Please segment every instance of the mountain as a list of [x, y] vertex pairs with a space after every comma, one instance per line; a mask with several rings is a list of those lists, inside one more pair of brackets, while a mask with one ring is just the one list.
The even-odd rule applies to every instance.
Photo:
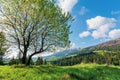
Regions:
[[82, 56], [87, 54], [92, 53], [97, 50], [108, 50], [106, 51], [114, 50], [112, 51], [120, 50], [120, 38], [117, 39], [113, 40], [112, 40], [105, 42], [102, 43], [94, 46], [86, 47], [88, 48], [78, 49], [80, 48], [76, 49], [68, 49], [63, 51], [57, 52], [52, 55], [44, 57], [44, 59], [47, 59], [50, 60], [48, 59], [52, 60], [50, 59], [55, 60], [60, 59], [64, 57], [68, 57], [67, 58], [71, 56], [71, 57], [75, 56], [79, 55], [77, 56]]
[[68, 66], [77, 64], [82, 63], [95, 63], [100, 64], [115, 65], [120, 65], [120, 38], [117, 39], [108, 41], [97, 45], [81, 49], [82, 50], [79, 50], [78, 54], [74, 56], [68, 57], [67, 56], [61, 59], [59, 59], [55, 61], [51, 62], [52, 63], [56, 65], [63, 65], [61, 66], [66, 65], [64, 66], [70, 65]]
[[57, 58], [61, 58], [66, 56], [75, 55], [76, 54], [77, 56], [79, 49], [80, 51], [80, 48], [77, 48], [73, 49], [69, 49], [58, 52], [57, 52], [52, 55], [43, 57], [43, 58], [49, 60], [47, 59]]
[[99, 44], [95, 46], [91, 46], [94, 47], [100, 48], [104, 47], [108, 47], [113, 46], [120, 45], [120, 38], [114, 40], [112, 40]]
[[102, 44], [97, 44], [97, 45], [84, 48], [79, 52], [83, 53], [84, 51], [84, 53], [88, 52], [88, 53], [92, 51], [99, 50], [106, 50], [111, 51], [111, 50], [115, 51], [116, 50], [120, 50], [120, 38], [112, 40], [106, 42], [100, 43]]

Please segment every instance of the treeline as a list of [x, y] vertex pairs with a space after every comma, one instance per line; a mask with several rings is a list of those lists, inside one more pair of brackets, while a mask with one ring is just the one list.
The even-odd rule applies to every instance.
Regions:
[[[119, 50], [120, 46], [120, 45], [116, 46], [113, 46], [101, 48], [95, 49], [96, 48], [92, 49], [94, 48], [88, 48], [83, 50], [82, 49], [79, 55], [68, 58], [63, 58], [56, 61], [51, 62], [52, 64], [57, 65], [63, 66], [67, 66], [83, 63], [94, 63], [101, 64], [116, 65], [120, 65], [120, 48]], [[82, 51], [83, 53], [82, 55], [81, 53]]]
[[[12, 59], [6, 62], [2, 61], [4, 62], [0, 62], [4, 64], [1, 65], [15, 65], [22, 64], [21, 59], [17, 59], [13, 58]], [[47, 63], [47, 61], [41, 57], [38, 57], [36, 61], [31, 60], [30, 64], [33, 65], [46, 65]]]

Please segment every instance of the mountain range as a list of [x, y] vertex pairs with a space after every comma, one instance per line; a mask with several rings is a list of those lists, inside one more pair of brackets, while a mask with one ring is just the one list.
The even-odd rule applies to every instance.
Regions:
[[[66, 57], [71, 57], [71, 55], [74, 56], [88, 54], [96, 50], [116, 50], [120, 49], [120, 38], [112, 40], [111, 40], [97, 45], [88, 47], [82, 49], [78, 48], [79, 49], [70, 49], [59, 52], [53, 53], [55, 54], [45, 57], [44, 58], [44, 59], [48, 59], [49, 61], [49, 59], [52, 60], [50, 59], [55, 60]], [[54, 58], [56, 59], [53, 59]]]
[[79, 48], [75, 48], [73, 49], [69, 49], [58, 52], [54, 53], [51, 55], [43, 57], [43, 58], [49, 60], [47, 59], [56, 58], [61, 58], [66, 56], [75, 55], [74, 53], [78, 54], [78, 51], [81, 49]]
[[[92, 46], [85, 48], [82, 49], [77, 52], [77, 55], [69, 57], [66, 56], [66, 57], [59, 59], [57, 59], [51, 62], [52, 64], [65, 66], [70, 65], [68, 66], [82, 63], [95, 63], [100, 64], [115, 65], [120, 65], [120, 38], [117, 39], [108, 41], [94, 46]], [[74, 54], [76, 54], [75, 52]]]
[[112, 40], [99, 44], [95, 46], [91, 46], [94, 47], [107, 47], [116, 45], [120, 45], [120, 38], [114, 40]]

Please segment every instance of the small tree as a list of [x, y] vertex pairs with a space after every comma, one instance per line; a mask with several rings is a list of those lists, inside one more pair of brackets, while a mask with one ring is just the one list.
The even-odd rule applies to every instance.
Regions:
[[17, 64], [21, 64], [20, 63], [19, 59], [15, 59], [14, 57], [9, 61], [9, 65]]
[[0, 65], [3, 65], [3, 59], [1, 55], [0, 58]]
[[6, 49], [7, 44], [6, 46], [6, 41], [4, 32], [0, 31], [0, 55], [4, 55], [5, 54], [7, 47]]
[[5, 55], [5, 53], [7, 49], [6, 45], [5, 36], [4, 32], [0, 31], [0, 64], [3, 64], [3, 58], [2, 60], [4, 53]]
[[42, 65], [43, 63], [43, 59], [40, 57], [39, 56], [36, 62], [36, 65]]

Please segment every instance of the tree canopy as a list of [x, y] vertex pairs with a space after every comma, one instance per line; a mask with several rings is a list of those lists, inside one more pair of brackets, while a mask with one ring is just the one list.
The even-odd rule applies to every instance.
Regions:
[[[18, 47], [18, 48], [22, 54], [22, 63], [24, 64], [28, 64], [29, 66], [32, 56], [41, 53], [45, 51], [51, 51], [56, 48], [65, 47], [69, 45], [70, 41], [69, 42], [70, 27], [70, 23], [71, 23], [73, 19], [71, 15], [69, 13], [65, 13], [63, 14], [61, 9], [59, 8], [54, 0], [1, 0], [0, 3], [2, 3], [0, 6], [1, 7], [2, 19], [0, 23], [3, 25], [6, 25], [7, 32], [9, 36], [9, 38], [12, 38], [10, 42], [11, 42], [17, 45]], [[27, 55], [28, 57], [28, 62], [27, 59]]]

